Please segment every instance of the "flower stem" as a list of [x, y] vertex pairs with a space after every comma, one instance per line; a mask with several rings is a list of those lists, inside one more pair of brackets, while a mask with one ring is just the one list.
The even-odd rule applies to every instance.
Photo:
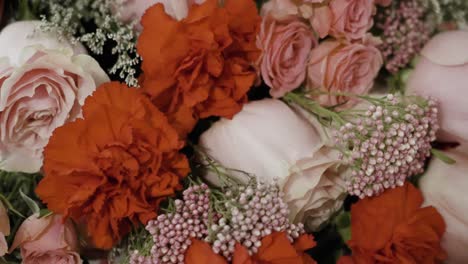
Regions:
[[339, 113], [335, 112], [324, 107], [320, 106], [320, 104], [313, 100], [308, 98], [303, 95], [295, 93], [287, 93], [283, 98], [284, 101], [289, 104], [296, 104], [300, 106], [304, 109], [317, 116], [321, 118], [325, 118], [337, 123], [340, 126], [344, 125], [347, 121], [342, 117], [341, 117]]

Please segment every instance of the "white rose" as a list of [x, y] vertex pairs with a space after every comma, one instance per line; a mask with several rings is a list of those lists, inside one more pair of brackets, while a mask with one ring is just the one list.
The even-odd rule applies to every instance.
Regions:
[[[239, 169], [253, 174], [259, 179], [265, 181], [271, 181], [276, 178], [280, 180], [282, 190], [285, 194], [285, 200], [288, 204], [290, 209], [290, 218], [295, 222], [304, 222], [312, 229], [316, 229], [334, 213], [342, 205], [342, 201], [345, 196], [344, 180], [338, 172], [339, 161], [337, 152], [325, 146], [317, 130], [322, 128], [315, 128], [281, 101], [269, 99], [249, 103], [231, 120], [223, 119], [215, 124], [200, 137], [200, 144], [214, 159], [227, 168]], [[208, 174], [207, 179], [216, 183], [216, 175]]]

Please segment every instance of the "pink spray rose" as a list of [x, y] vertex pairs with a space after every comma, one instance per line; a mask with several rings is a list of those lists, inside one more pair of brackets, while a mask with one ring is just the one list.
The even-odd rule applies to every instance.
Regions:
[[467, 102], [468, 94], [468, 31], [451, 31], [442, 33], [434, 37], [424, 48], [421, 52], [421, 57], [414, 70], [410, 75], [407, 85], [407, 93], [430, 96], [438, 100], [440, 113], [440, 124], [441, 128], [439, 132], [438, 139], [445, 141], [449, 141], [468, 142], [468, 106]]
[[40, 218], [35, 214], [24, 221], [17, 232], [12, 246], [10, 252], [17, 248], [21, 248], [21, 255], [23, 260], [22, 264], [46, 263], [69, 264], [82, 263], [78, 252], [79, 246], [78, 239], [72, 223], [68, 221], [63, 224], [62, 216], [56, 215]]
[[[373, 87], [374, 81], [383, 63], [383, 59], [379, 50], [371, 44], [350, 43], [344, 43], [337, 41], [325, 41], [312, 51], [308, 69], [308, 86], [311, 91], [318, 90], [321, 92], [336, 93], [349, 93], [361, 95], [365, 94]], [[321, 105], [330, 106], [343, 103], [348, 99], [346, 97], [329, 94], [322, 94], [315, 97]]]
[[281, 97], [286, 93], [299, 87], [306, 77], [306, 65], [310, 52], [318, 43], [314, 35], [309, 26], [308, 26], [296, 17], [291, 17], [281, 20], [276, 20], [271, 16], [265, 16], [263, 20], [261, 28], [257, 42], [257, 46], [262, 50], [262, 55], [260, 59], [260, 68], [263, 79], [267, 85], [271, 88], [270, 93], [273, 97], [277, 98]]
[[10, 235], [10, 224], [9, 219], [6, 208], [4, 207], [3, 203], [0, 202], [0, 257], [5, 255], [8, 251], [8, 247], [7, 242], [5, 238], [6, 236]]
[[313, 29], [321, 39], [322, 38], [326, 37], [329, 33], [332, 21], [332, 15], [327, 0], [304, 0], [300, 1], [286, 0], [270, 0], [262, 6], [261, 14], [264, 16], [270, 15], [277, 19], [283, 19], [292, 16], [308, 19]]
[[[42, 152], [55, 128], [80, 116], [81, 108], [86, 97], [92, 93], [99, 85], [109, 80], [106, 74], [92, 57], [83, 54], [77, 55], [66, 45], [58, 47], [54, 40], [40, 39], [36, 42], [34, 36], [27, 41], [33, 46], [24, 46], [19, 55], [11, 53], [6, 57], [0, 58], [0, 164], [0, 169], [10, 171], [19, 171], [31, 173], [39, 171], [42, 165]], [[3, 31], [0, 35], [0, 47], [18, 45], [3, 37]], [[17, 34], [24, 35], [24, 31], [18, 31]], [[29, 26], [30, 31], [35, 29]]]
[[332, 0], [330, 3], [330, 7], [333, 19], [331, 27], [331, 34], [338, 38], [344, 37], [348, 40], [356, 40], [364, 38], [369, 29], [373, 26], [373, 16], [375, 13], [375, 7], [374, 0]]

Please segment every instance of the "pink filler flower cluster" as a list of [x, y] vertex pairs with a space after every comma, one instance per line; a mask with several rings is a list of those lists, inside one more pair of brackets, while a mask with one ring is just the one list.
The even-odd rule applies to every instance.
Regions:
[[430, 155], [431, 149], [431, 142], [435, 141], [437, 132], [439, 128], [438, 121], [438, 109], [435, 101], [429, 98], [427, 101], [419, 97], [398, 97], [390, 94], [382, 99], [372, 99], [373, 104], [369, 106], [365, 114], [354, 122], [344, 124], [334, 135], [335, 141], [341, 150], [345, 160], [352, 169], [351, 176], [347, 181], [348, 192], [361, 198], [380, 194], [386, 189], [404, 185], [405, 180], [409, 177], [423, 172], [425, 161]]
[[383, 42], [379, 47], [385, 59], [385, 66], [387, 70], [393, 74], [397, 73], [401, 69], [405, 67], [421, 50], [430, 38], [432, 30], [430, 26], [423, 20], [426, 13], [426, 9], [421, 1], [415, 0], [401, 1], [396, 9], [392, 7], [387, 8], [377, 16], [377, 20], [381, 22], [376, 23], [376, 27], [383, 31], [381, 38]]
[[286, 231], [291, 241], [305, 233], [303, 224], [291, 224], [288, 219], [289, 211], [287, 204], [282, 199], [283, 195], [276, 184], [269, 184], [257, 183], [239, 187], [237, 194], [230, 190], [224, 194], [222, 199], [215, 198], [206, 184], [191, 186], [183, 192], [183, 200], [175, 200], [175, 213], [162, 214], [147, 224], [146, 229], [151, 235], [154, 243], [148, 256], [144, 256], [136, 250], [131, 254], [130, 264], [184, 263], [184, 254], [191, 244], [191, 238], [203, 240], [211, 244], [214, 252], [223, 256], [230, 260], [234, 251], [236, 243], [243, 245], [251, 255], [255, 254], [261, 245], [261, 239], [271, 233]]

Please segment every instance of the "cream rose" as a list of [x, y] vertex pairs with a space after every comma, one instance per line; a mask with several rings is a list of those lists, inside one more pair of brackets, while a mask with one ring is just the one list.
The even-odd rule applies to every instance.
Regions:
[[323, 105], [330, 106], [344, 103], [348, 98], [336, 95], [336, 93], [349, 93], [361, 95], [368, 93], [373, 86], [374, 82], [383, 63], [383, 59], [379, 50], [374, 46], [370, 44], [350, 43], [345, 43], [337, 41], [324, 41], [317, 48], [312, 51], [308, 69], [308, 87], [313, 92], [326, 93], [324, 94], [315, 96], [316, 100]]
[[79, 248], [78, 238], [73, 225], [69, 220], [63, 224], [62, 216], [56, 215], [40, 218], [35, 214], [24, 221], [18, 230], [11, 248], [10, 252], [17, 248], [21, 249], [22, 264], [47, 263], [77, 264], [82, 262], [78, 252]]
[[[110, 80], [106, 74], [92, 57], [85, 55], [74, 55], [73, 50], [67, 45], [55, 47], [54, 40], [45, 40], [39, 39], [36, 43], [43, 43], [56, 49], [48, 49], [42, 45], [34, 47], [35, 41], [33, 37], [28, 39], [28, 44], [33, 44], [33, 46], [25, 46], [21, 51], [20, 55], [11, 54], [7, 57], [0, 58], [0, 169], [10, 171], [19, 171], [31, 173], [39, 171], [42, 165], [42, 152], [54, 130], [68, 121], [73, 120], [80, 115], [81, 109], [85, 99], [89, 95], [101, 84]], [[0, 37], [0, 47], [9, 46], [4, 42], [8, 41], [1, 32]], [[22, 31], [17, 33], [22, 36], [27, 34]], [[10, 42], [10, 46], [17, 44]], [[7, 35], [12, 34], [8, 30]], [[12, 60], [16, 60], [13, 64]]]
[[[345, 193], [344, 181], [342, 176], [338, 171], [339, 162], [338, 153], [324, 145], [317, 128], [297, 114], [281, 101], [270, 99], [252, 102], [244, 106], [243, 110], [231, 120], [223, 119], [215, 124], [200, 137], [200, 145], [215, 159], [221, 164], [228, 168], [240, 169], [254, 175], [259, 179], [268, 182], [276, 178], [280, 180], [282, 190], [285, 194], [285, 200], [289, 206], [291, 220], [305, 222], [308, 228], [313, 230], [317, 228], [325, 221], [341, 206]], [[217, 184], [217, 176], [208, 173], [207, 179]], [[239, 180], [245, 179], [234, 175]]]
[[318, 43], [311, 28], [296, 17], [291, 17], [280, 20], [276, 20], [271, 16], [267, 16], [263, 18], [260, 32], [257, 41], [257, 45], [262, 51], [262, 55], [260, 61], [260, 69], [262, 77], [266, 84], [271, 88], [270, 93], [275, 99], [281, 97], [286, 93], [298, 88], [302, 84], [306, 77], [307, 62], [311, 51]]

